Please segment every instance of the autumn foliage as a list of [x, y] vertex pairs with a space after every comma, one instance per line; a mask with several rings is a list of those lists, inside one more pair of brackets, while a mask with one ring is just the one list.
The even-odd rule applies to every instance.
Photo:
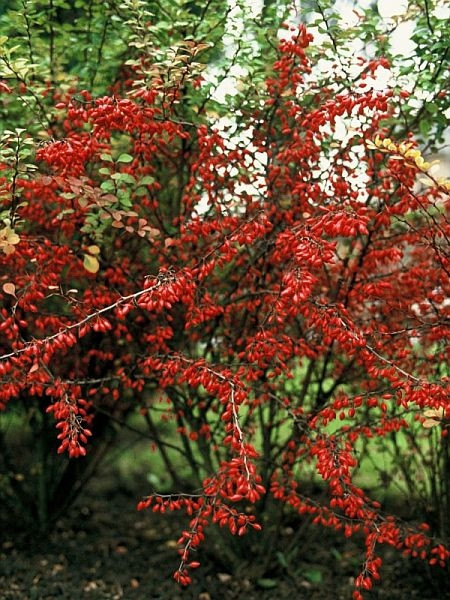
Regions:
[[[85, 461], [98, 409], [125, 413], [136, 410], [157, 424], [160, 418], [175, 423], [180, 446], [199, 476], [188, 489], [168, 495], [145, 489], [138, 510], [187, 512], [187, 526], [178, 539], [180, 560], [174, 579], [185, 585], [191, 581], [191, 570], [199, 566], [196, 551], [213, 523], [240, 537], [262, 527], [259, 508], [269, 496], [319, 525], [364, 538], [365, 555], [355, 581], [355, 600], [380, 577], [379, 546], [384, 544], [442, 567], [450, 554], [440, 538], [434, 538], [426, 524], [412, 525], [386, 513], [355, 481], [359, 443], [407, 429], [436, 436], [439, 447], [448, 454], [448, 380], [436, 366], [448, 360], [449, 262], [448, 183], [434, 179], [412, 136], [397, 140], [389, 127], [403, 98], [365, 86], [365, 80], [381, 63], [361, 60], [361, 74], [355, 83], [338, 90], [317, 83], [305, 51], [312, 38], [303, 26], [283, 38], [264, 87], [251, 89], [232, 134], [202, 113], [202, 105], [192, 107], [190, 120], [179, 119], [175, 109], [189, 89], [200, 89], [203, 77], [188, 70], [169, 87], [154, 74], [148, 82], [149, 64], [125, 66], [122, 79], [107, 97], [73, 89], [53, 93], [58, 119], [30, 159], [19, 154], [33, 143], [24, 131], [11, 132], [6, 143], [12, 159], [3, 163], [0, 207], [7, 213], [0, 232], [2, 303], [0, 311], [0, 405], [5, 410], [19, 398], [35, 398], [54, 419], [59, 452]], [[328, 501], [319, 503], [302, 488], [303, 477], [312, 470], [328, 491]], [[345, 141], [335, 142], [336, 122], [352, 123]]]

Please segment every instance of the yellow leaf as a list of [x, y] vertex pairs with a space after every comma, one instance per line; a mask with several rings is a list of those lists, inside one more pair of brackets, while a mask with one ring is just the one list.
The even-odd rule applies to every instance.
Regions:
[[97, 273], [99, 269], [99, 263], [98, 259], [94, 256], [85, 253], [83, 263], [84, 267], [88, 272], [93, 273]]
[[88, 247], [87, 250], [91, 255], [98, 255], [100, 252], [100, 248], [96, 245], [92, 245]]
[[415, 160], [416, 166], [420, 168], [424, 166], [425, 162], [422, 156], [418, 156], [414, 158], [416, 159]]
[[421, 156], [420, 151], [415, 149], [410, 149], [403, 155], [407, 158], [413, 158], [414, 160], [419, 157]]
[[2, 287], [3, 291], [7, 294], [14, 296], [15, 296], [15, 285], [12, 283], [5, 283]]
[[20, 241], [20, 237], [13, 231], [7, 235], [6, 240], [8, 244], [13, 245], [18, 244]]
[[3, 245], [7, 244], [10, 245], [14, 245], [19, 243], [20, 242], [20, 238], [15, 232], [15, 231], [8, 226], [7, 226], [0, 230], [0, 243]]
[[438, 421], [434, 419], [426, 419], [422, 424], [424, 428], [431, 428], [435, 426], [439, 425], [439, 421]]
[[9, 255], [15, 252], [15, 248], [13, 245], [7, 244], [0, 244], [1, 248], [5, 255]]
[[429, 418], [433, 418], [438, 420], [443, 419], [444, 415], [444, 409], [445, 408], [441, 407], [437, 409], [429, 409], [425, 411], [424, 412], [424, 416]]

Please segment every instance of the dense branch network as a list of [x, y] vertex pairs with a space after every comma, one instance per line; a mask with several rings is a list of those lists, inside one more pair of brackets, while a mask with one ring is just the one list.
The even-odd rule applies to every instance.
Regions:
[[[450, 231], [446, 215], [446, 183], [430, 180], [430, 186], [416, 192], [416, 176], [427, 170], [411, 138], [402, 147], [387, 139], [383, 122], [396, 111], [392, 92], [315, 90], [314, 107], [305, 107], [301, 99], [311, 92], [311, 67], [305, 52], [312, 37], [301, 27], [280, 43], [279, 57], [255, 103], [242, 109], [242, 121], [251, 141], [243, 145], [202, 120], [194, 131], [189, 121], [171, 115], [188, 85], [201, 86], [198, 76], [169, 91], [143, 85], [95, 99], [83, 90], [83, 104], [61, 93], [56, 106], [60, 112], [59, 138], [37, 148], [38, 171], [19, 183], [24, 202], [14, 209], [17, 219], [14, 248], [2, 253], [3, 305], [0, 311], [0, 407], [25, 396], [44, 398], [57, 423], [59, 450], [74, 458], [85, 456], [96, 411], [127, 404], [156, 414], [158, 403], [165, 403], [167, 418], [176, 421], [188, 460], [191, 444], [199, 443], [207, 472], [195, 494], [150, 494], [139, 503], [139, 509], [185, 510], [191, 521], [179, 540], [181, 565], [174, 575], [180, 584], [190, 583], [189, 569], [199, 566], [189, 555], [203, 540], [205, 527], [214, 522], [238, 535], [262, 527], [244, 505], [257, 505], [267, 493], [303, 514], [312, 514], [315, 523], [365, 537], [366, 559], [356, 583], [355, 599], [378, 578], [381, 561], [375, 550], [382, 542], [442, 565], [450, 553], [425, 535], [425, 525], [417, 533], [380, 513], [378, 504], [353, 482], [358, 439], [384, 436], [411, 426], [410, 414], [423, 423], [426, 410], [434, 410], [444, 440], [448, 432], [448, 379], [436, 373], [435, 364], [448, 358], [448, 258], [441, 248]], [[329, 503], [319, 504], [299, 491], [302, 469], [312, 464], [329, 492]], [[339, 119], [360, 118], [358, 133], [337, 149], [332, 134]], [[2, 204], [10, 202], [7, 181], [2, 188]]]

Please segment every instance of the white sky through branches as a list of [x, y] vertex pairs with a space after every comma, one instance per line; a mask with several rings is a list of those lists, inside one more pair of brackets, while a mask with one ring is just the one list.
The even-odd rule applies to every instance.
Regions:
[[[409, 0], [379, 0], [374, 8], [372, 0], [336, 0], [333, 6], [333, 12], [339, 15], [338, 26], [344, 30], [348, 28], [357, 27], [364, 15], [364, 10], [377, 11], [382, 19], [383, 29], [380, 29], [380, 35], [388, 35], [391, 52], [411, 62], [411, 75], [400, 78], [395, 71], [380, 66], [371, 78], [366, 78], [367, 87], [363, 90], [385, 91], [400, 84], [404, 90], [412, 91], [415, 81], [414, 75], [418, 59], [415, 53], [416, 45], [411, 38], [415, 28], [414, 12], [409, 11]], [[228, 60], [232, 62], [239, 43], [243, 42], [250, 46], [254, 45], [255, 53], [259, 51], [258, 45], [252, 36], [252, 28], [246, 29], [245, 22], [259, 17], [263, 7], [263, 0], [228, 0], [230, 11], [224, 37], [225, 53]], [[210, 83], [217, 84], [212, 97], [221, 104], [228, 104], [227, 97], [236, 95], [241, 87], [246, 85], [249, 76], [245, 66], [236, 61], [225, 78], [220, 79], [220, 70], [212, 66], [204, 72], [204, 76]], [[330, 41], [328, 34], [312, 24], [317, 20], [321, 20], [322, 16], [308, 8], [308, 13], [302, 15], [301, 0], [295, 0], [289, 20], [294, 25], [304, 21], [315, 38], [311, 45], [319, 46]], [[343, 50], [341, 59], [345, 65], [346, 74], [356, 77], [361, 68], [354, 59], [358, 56], [370, 57], [376, 48], [356, 38], [348, 44], [348, 48]], [[212, 115], [215, 127], [227, 137], [231, 148], [235, 144], [251, 144], [252, 131], [241, 132], [238, 136], [234, 135], [236, 128], [236, 117], [231, 115], [215, 121]], [[355, 118], [337, 118], [336, 127], [332, 137], [339, 143], [345, 144], [358, 128]], [[322, 56], [313, 67], [312, 79], [318, 74], [322, 76], [336, 70], [336, 55], [331, 47]], [[450, 18], [450, 3], [440, 0], [433, 10], [433, 15], [441, 19]], [[429, 100], [425, 91], [416, 90], [415, 99], [411, 99], [410, 103], [416, 102], [419, 109], [423, 101]], [[364, 188], [365, 174], [360, 172], [355, 184], [361, 191], [361, 200], [364, 200]], [[197, 207], [197, 212], [201, 214], [207, 210], [208, 206], [206, 200], [202, 200]], [[266, 158], [259, 152], [258, 161], [263, 172]], [[247, 192], [261, 194], [262, 188], [252, 190], [250, 186], [245, 186]], [[279, 37], [290, 34], [284, 30], [280, 30]], [[355, 147], [355, 160], [359, 150]], [[447, 157], [442, 156], [444, 165]], [[326, 167], [326, 165], [318, 165], [321, 169]]]

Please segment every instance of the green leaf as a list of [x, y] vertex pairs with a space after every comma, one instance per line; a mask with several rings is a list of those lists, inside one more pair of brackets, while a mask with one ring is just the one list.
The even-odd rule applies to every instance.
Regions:
[[286, 558], [282, 551], [278, 551], [276, 554], [277, 559], [281, 567], [286, 568], [284, 569], [288, 568], [288, 563]]
[[134, 184], [136, 183], [136, 179], [131, 175], [127, 173], [121, 173], [120, 181], [122, 181], [126, 183]]
[[306, 570], [302, 573], [305, 578], [306, 579], [312, 583], [316, 583], [317, 584], [321, 583], [323, 578], [322, 573], [319, 569], [311, 568]]
[[117, 162], [125, 163], [129, 163], [133, 161], [133, 157], [130, 155], [126, 153], [122, 153], [117, 159]]
[[419, 130], [421, 134], [425, 137], [429, 134], [430, 131], [432, 126], [430, 122], [426, 120], [421, 120], [419, 124]]
[[104, 153], [100, 155], [100, 158], [105, 161], [110, 162], [114, 162], [114, 161], [111, 155]]
[[332, 547], [330, 551], [334, 558], [338, 561], [342, 561], [342, 555], [336, 548]]
[[112, 181], [108, 180], [101, 183], [100, 188], [104, 191], [109, 191], [107, 192], [114, 191], [114, 185]]
[[132, 203], [130, 199], [126, 197], [122, 198], [121, 198], [119, 202], [121, 207], [125, 208], [129, 208], [132, 207]]
[[155, 182], [155, 178], [151, 176], [148, 175], [139, 180], [138, 185], [150, 185], [154, 183]]
[[121, 182], [133, 184], [136, 182], [135, 178], [131, 175], [127, 173], [113, 173], [111, 176], [112, 179]]

